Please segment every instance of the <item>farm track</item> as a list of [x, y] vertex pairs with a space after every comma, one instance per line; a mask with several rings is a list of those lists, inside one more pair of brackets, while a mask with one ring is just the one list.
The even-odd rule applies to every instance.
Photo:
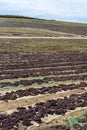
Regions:
[[[39, 54], [35, 53], [19, 53], [21, 54], [15, 53], [0, 53], [0, 87], [4, 88], [0, 91], [0, 114], [2, 113], [1, 117], [4, 114], [10, 113], [12, 115], [10, 112], [16, 112], [17, 109], [23, 109], [19, 107], [22, 107], [33, 106], [37, 103], [46, 102], [44, 103], [49, 102], [49, 99], [53, 101], [54, 103], [53, 99], [58, 100], [66, 99], [72, 97], [71, 99], [78, 102], [76, 108], [80, 107], [80, 110], [76, 110], [79, 111], [85, 110], [86, 113], [87, 109], [84, 107], [87, 107], [87, 100], [86, 102], [87, 94], [87, 53], [86, 51], [84, 52], [69, 52], [49, 53], [45, 53]], [[65, 116], [63, 115], [62, 121], [66, 116], [65, 108], [63, 111], [63, 107], [61, 107], [61, 112], [59, 111], [62, 115], [64, 111]], [[30, 127], [26, 130], [32, 130], [33, 128], [37, 129], [36, 125], [35, 127]], [[74, 105], [68, 106], [69, 108], [66, 109], [74, 109]], [[6, 86], [10, 86], [8, 85], [16, 87], [14, 88], [6, 88]], [[46, 126], [50, 126], [45, 123], [46, 124], [40, 125], [44, 128]], [[24, 120], [23, 124], [27, 124], [27, 120], [25, 118]], [[48, 84], [48, 81], [56, 81], [53, 83]], [[73, 112], [69, 111], [69, 115], [71, 112], [71, 115], [75, 113], [73, 110]], [[2, 98], [6, 93], [7, 91], [7, 97]], [[38, 83], [38, 85], [33, 86], [33, 83]], [[73, 98], [75, 97], [75, 96], [79, 98], [79, 100]], [[21, 83], [22, 87], [17, 88]], [[7, 126], [9, 126], [9, 122], [7, 120]], [[71, 104], [75, 103], [74, 102], [70, 100]], [[78, 97], [78, 95], [82, 95], [81, 98]], [[41, 121], [39, 117], [38, 118], [39, 123]], [[28, 116], [26, 113], [24, 117]], [[47, 108], [48, 111], [51, 108]], [[18, 59], [20, 59], [20, 64]], [[27, 89], [28, 91], [30, 93], [27, 93]], [[3, 122], [5, 121], [3, 117]], [[34, 122], [37, 122], [37, 120], [35, 117], [36, 121]], [[67, 102], [66, 106], [69, 103]], [[84, 104], [83, 102], [82, 100], [84, 100]], [[54, 119], [57, 120], [57, 119], [58, 118]], [[10, 130], [10, 126], [9, 129]]]
[[68, 36], [70, 37], [64, 36], [66, 37], [63, 36], [59, 37], [61, 36], [57, 37], [32, 37], [34, 36], [30, 37], [25, 37], [21, 36], [23, 37], [19, 36], [0, 36], [0, 39], [75, 39], [79, 40], [80, 38], [80, 40], [85, 39], [87, 39], [87, 36], [82, 37], [80, 36], [72, 37], [74, 36]]

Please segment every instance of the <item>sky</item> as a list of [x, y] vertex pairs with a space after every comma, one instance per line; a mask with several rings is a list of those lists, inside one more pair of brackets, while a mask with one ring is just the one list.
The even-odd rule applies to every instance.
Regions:
[[44, 19], [48, 19], [62, 21], [79, 22], [83, 23], [87, 23], [87, 14], [86, 16], [87, 8], [87, 0], [0, 0], [0, 14], [4, 14], [17, 15], [27, 16], [32, 17]]

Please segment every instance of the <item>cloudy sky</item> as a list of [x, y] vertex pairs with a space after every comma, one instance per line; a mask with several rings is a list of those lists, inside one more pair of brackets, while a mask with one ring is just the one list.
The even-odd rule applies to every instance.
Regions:
[[18, 15], [22, 15], [32, 17], [34, 17], [48, 19], [52, 19], [62, 21], [67, 21], [78, 22], [87, 23], [87, 14], [86, 16], [87, 10], [87, 0], [0, 0], [0, 14], [7, 14]]

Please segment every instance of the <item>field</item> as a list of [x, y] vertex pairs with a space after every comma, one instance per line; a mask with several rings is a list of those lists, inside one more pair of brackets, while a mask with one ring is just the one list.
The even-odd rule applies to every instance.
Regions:
[[66, 22], [60, 22], [51, 20], [50, 22], [50, 20], [46, 20], [32, 19], [24, 19], [10, 18], [11, 19], [7, 18], [0, 18], [0, 27], [17, 28], [22, 28], [24, 27], [25, 29], [31, 27], [29, 28], [38, 29], [44, 29], [53, 31], [62, 32], [63, 32], [71, 34], [84, 35], [82, 36], [86, 35], [87, 37], [87, 24], [72, 23]]
[[[30, 36], [32, 37], [29, 39], [20, 38], [22, 39], [12, 38], [0, 38], [0, 130], [87, 130], [87, 39], [78, 39], [78, 37], [82, 37], [87, 35], [85, 29], [87, 29], [86, 24], [66, 23], [54, 21], [50, 21], [34, 19], [30, 19], [5, 18], [1, 18], [0, 36]], [[32, 36], [41, 37], [39, 36], [62, 37], [72, 37], [72, 39], [42, 39], [40, 38], [36, 39]], [[60, 27], [62, 30], [56, 30]], [[74, 36], [77, 37], [77, 39], [73, 39]], [[56, 27], [56, 29], [54, 28], [54, 24]]]

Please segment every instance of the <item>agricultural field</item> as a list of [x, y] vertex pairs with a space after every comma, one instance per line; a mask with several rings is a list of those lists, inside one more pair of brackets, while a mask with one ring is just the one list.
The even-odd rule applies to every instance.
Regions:
[[83, 35], [87, 36], [87, 24], [73, 23], [68, 22], [64, 22], [49, 20], [35, 19], [29, 18], [31, 19], [24, 19], [20, 18], [22, 19], [16, 18], [0, 18], [0, 27], [16, 28], [21, 28], [19, 29], [23, 28], [27, 29], [25, 28], [41, 29], [44, 29], [54, 31], [67, 33], [72, 34], [82, 35], [85, 36]]
[[[6, 38], [0, 38], [0, 130], [87, 130], [87, 40], [85, 39], [47, 39], [40, 39], [42, 38], [35, 39], [31, 36], [43, 36], [58, 37], [62, 36], [64, 37], [72, 35], [72, 38], [75, 34], [75, 37], [79, 35], [82, 37], [83, 33], [86, 37], [85, 29], [87, 25], [76, 24], [68, 23], [63, 23], [55, 21], [49, 21], [43, 20], [33, 19], [27, 20], [29, 19], [20, 19], [14, 18], [10, 19], [6, 18], [1, 18], [0, 25], [3, 27], [0, 27], [0, 36], [14, 36], [12, 35], [19, 36], [25, 36], [25, 34], [32, 37], [31, 39], [26, 39], [22, 38], [20, 39], [14, 38], [16, 39]], [[64, 33], [64, 28], [62, 27], [63, 30], [59, 33], [60, 30], [54, 30], [52, 24], [59, 27], [59, 24], [66, 27], [67, 26], [71, 27], [71, 25], [76, 28], [81, 28], [76, 30], [76, 35], [73, 29], [70, 33], [68, 29]], [[37, 26], [33, 27], [34, 26], [34, 22], [41, 25], [36, 29]], [[23, 28], [18, 27], [25, 21], [26, 21]], [[50, 30], [47, 25], [46, 28], [43, 28], [42, 23], [44, 26], [48, 24], [51, 28]], [[31, 27], [30, 25], [30, 21], [33, 22]], [[37, 21], [43, 21], [40, 23]], [[13, 20], [13, 22], [10, 21]]]

